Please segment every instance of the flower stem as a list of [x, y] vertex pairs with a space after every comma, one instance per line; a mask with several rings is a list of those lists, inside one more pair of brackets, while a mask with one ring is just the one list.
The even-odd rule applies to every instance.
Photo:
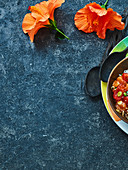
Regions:
[[69, 40], [69, 37], [68, 37], [62, 32], [57, 28], [54, 29], [59, 32], [61, 34], [66, 38]]
[[107, 10], [107, 5], [109, 0], [105, 0], [107, 1], [102, 5], [100, 6], [103, 8]]
[[106, 3], [105, 1], [104, 6], [106, 6], [109, 0], [106, 0]]

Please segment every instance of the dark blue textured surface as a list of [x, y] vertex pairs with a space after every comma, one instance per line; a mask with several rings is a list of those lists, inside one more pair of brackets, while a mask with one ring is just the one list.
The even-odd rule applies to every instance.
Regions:
[[[99, 64], [103, 54], [107, 45], [107, 40], [102, 40], [97, 37], [95, 33], [89, 34], [82, 33], [75, 28], [73, 19], [76, 12], [90, 1], [86, 0], [68, 0], [60, 8], [55, 11], [55, 17], [59, 28], [63, 28], [66, 35], [70, 37], [70, 40], [54, 40], [54, 33], [46, 29], [41, 29], [35, 37], [35, 43], [31, 43], [28, 36], [23, 33], [21, 26], [24, 15], [28, 12], [27, 9], [29, 5], [34, 5], [40, 1], [24, 0], [5, 0], [0, 3], [0, 82], [0, 169], [5, 170], [80, 170], [127, 169], [128, 153], [128, 138], [126, 134], [119, 129], [109, 116], [105, 108], [101, 97], [93, 100], [84, 94], [83, 87], [85, 76], [89, 69]], [[127, 0], [111, 0], [109, 4], [117, 12], [122, 13], [122, 11], [127, 4]]]

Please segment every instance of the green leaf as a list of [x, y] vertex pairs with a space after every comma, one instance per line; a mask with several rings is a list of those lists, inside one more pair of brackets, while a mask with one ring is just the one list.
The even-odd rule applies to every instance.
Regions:
[[49, 28], [52, 28], [51, 25], [43, 25]]
[[54, 19], [54, 21], [49, 18], [48, 21], [49, 19], [50, 24], [52, 29], [56, 29], [57, 27], [56, 21]]
[[52, 25], [53, 22], [50, 18], [48, 19], [51, 25]]
[[[55, 37], [56, 38], [61, 40], [67, 38], [59, 32], [56, 32]], [[60, 31], [63, 33], [64, 33], [61, 29]]]

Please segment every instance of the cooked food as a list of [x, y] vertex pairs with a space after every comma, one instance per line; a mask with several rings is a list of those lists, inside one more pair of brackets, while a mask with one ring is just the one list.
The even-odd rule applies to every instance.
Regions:
[[120, 113], [122, 116], [127, 118], [128, 120], [128, 70], [125, 70], [123, 74], [119, 75], [115, 81], [113, 83], [111, 88], [112, 88], [113, 93], [113, 97], [115, 101], [115, 103], [116, 111]]

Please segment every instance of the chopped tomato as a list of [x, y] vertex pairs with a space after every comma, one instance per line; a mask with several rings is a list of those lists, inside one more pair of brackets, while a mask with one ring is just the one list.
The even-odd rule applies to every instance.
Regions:
[[127, 96], [123, 98], [123, 100], [128, 106], [128, 96]]
[[118, 91], [120, 91], [124, 92], [125, 90], [126, 85], [122, 84], [120, 84], [117, 88]]
[[128, 81], [128, 73], [123, 73], [122, 77], [124, 81], [125, 80], [127, 83]]
[[123, 95], [124, 91], [119, 89], [118, 87], [114, 92], [113, 94], [113, 98], [117, 101], [121, 100], [124, 96]]
[[125, 91], [128, 91], [128, 83], [125, 87]]

